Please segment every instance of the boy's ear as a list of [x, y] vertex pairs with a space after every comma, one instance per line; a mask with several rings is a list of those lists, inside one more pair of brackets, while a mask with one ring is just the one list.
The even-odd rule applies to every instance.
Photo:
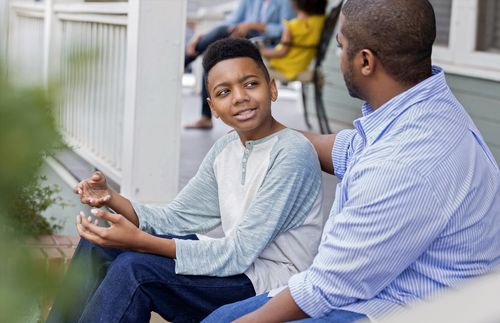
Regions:
[[212, 114], [215, 118], [219, 118], [219, 116], [215, 109], [213, 107], [213, 103], [210, 98], [211, 97], [207, 97], [206, 99], [208, 103], [211, 110]]
[[269, 85], [271, 97], [272, 102], [275, 102], [277, 100], [278, 96], [278, 92], [275, 80], [274, 78], [270, 80]]

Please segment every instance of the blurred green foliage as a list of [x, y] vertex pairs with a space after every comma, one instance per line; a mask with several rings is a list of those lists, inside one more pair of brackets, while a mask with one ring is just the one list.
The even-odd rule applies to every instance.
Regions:
[[13, 232], [27, 236], [31, 236], [50, 235], [62, 229], [62, 220], [56, 223], [56, 217], [49, 215], [48, 219], [42, 216], [42, 213], [47, 210], [50, 206], [57, 205], [63, 208], [68, 204], [59, 196], [60, 188], [56, 185], [51, 186], [46, 184], [47, 178], [44, 176], [38, 176], [21, 189], [18, 196], [16, 196], [13, 203], [14, 210], [11, 212], [10, 227], [5, 227]]
[[[24, 235], [29, 231], [20, 228], [19, 224], [26, 226], [28, 219], [22, 219], [21, 224], [16, 217], [19, 213], [20, 204], [24, 201], [35, 201], [29, 208], [43, 208], [54, 199], [53, 192], [42, 188], [33, 190], [33, 185], [37, 185], [37, 173], [42, 163], [42, 159], [45, 154], [50, 154], [56, 147], [60, 146], [61, 141], [52, 112], [53, 101], [50, 94], [41, 87], [26, 87], [10, 84], [7, 80], [0, 66], [0, 322], [26, 322], [31, 309], [46, 295], [53, 291], [55, 278], [52, 273], [46, 271], [44, 264], [33, 258], [23, 241]], [[34, 193], [36, 196], [26, 196]]]

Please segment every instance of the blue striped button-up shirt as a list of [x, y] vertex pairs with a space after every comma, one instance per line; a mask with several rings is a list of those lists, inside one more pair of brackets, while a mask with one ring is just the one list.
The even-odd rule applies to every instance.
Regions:
[[337, 186], [334, 204], [324, 231], [318, 254], [309, 270], [291, 277], [289, 287], [295, 302], [311, 317], [320, 317], [337, 308], [365, 314], [375, 319], [399, 308], [403, 305], [430, 295], [445, 287], [452, 286], [472, 277], [486, 273], [500, 263], [500, 172], [498, 166], [475, 125], [448, 87], [442, 70], [434, 66], [432, 76], [386, 103], [375, 111], [366, 103], [363, 107], [363, 117], [354, 121], [355, 129], [340, 131], [336, 137], [333, 153], [335, 174], [343, 181]]

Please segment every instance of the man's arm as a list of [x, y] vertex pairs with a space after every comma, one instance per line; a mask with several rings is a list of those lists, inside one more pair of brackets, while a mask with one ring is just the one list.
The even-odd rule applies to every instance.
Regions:
[[276, 20], [266, 22], [266, 26], [265, 35], [270, 38], [278, 38], [282, 34], [284, 27], [282, 23], [283, 20], [289, 20], [293, 19], [296, 15], [296, 13], [293, 8], [289, 0], [278, 0], [279, 12], [279, 19], [272, 18]]
[[225, 25], [231, 26], [244, 22], [245, 18], [245, 13], [250, 9], [246, 6], [248, 5], [248, 1], [240, 0], [238, 6], [223, 23]]
[[318, 155], [321, 167], [323, 171], [330, 174], [334, 175], [334, 169], [332, 157], [332, 152], [334, 143], [337, 135], [333, 134], [322, 135], [310, 132], [301, 131], [304, 136], [312, 143]]
[[341, 212], [336, 214], [327, 221], [321, 245], [311, 267], [305, 271], [293, 276], [288, 283], [291, 295], [298, 306], [311, 317], [320, 317], [331, 311], [333, 307], [341, 307], [359, 301], [373, 298], [389, 285], [421, 256], [440, 234], [448, 222], [448, 216], [436, 196], [432, 185], [414, 169], [397, 161], [388, 159], [377, 165], [371, 164], [351, 172], [349, 184], [349, 199], [344, 202]]
[[232, 37], [245, 37], [253, 30], [258, 32], [261, 33], [265, 32], [266, 28], [266, 25], [261, 23], [255, 22], [245, 22], [238, 24], [230, 28], [229, 29], [229, 33], [230, 31]]

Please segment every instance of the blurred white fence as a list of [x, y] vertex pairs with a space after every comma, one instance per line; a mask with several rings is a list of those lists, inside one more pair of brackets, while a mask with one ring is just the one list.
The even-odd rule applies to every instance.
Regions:
[[118, 182], [124, 195], [137, 200], [154, 203], [163, 203], [173, 198], [177, 192], [180, 132], [181, 82], [183, 65], [186, 0], [131, 0], [127, 3], [106, 3], [60, 2], [47, 0], [43, 3], [21, 2], [11, 2], [9, 8], [8, 75], [12, 80], [26, 84], [51, 83], [54, 79], [58, 80], [60, 92], [58, 104], [57, 117], [66, 142], [83, 158]]
[[59, 51], [57, 68], [63, 95], [60, 102], [59, 119], [61, 127], [69, 144], [76, 146], [84, 156], [119, 181], [123, 168], [122, 156], [125, 104], [125, 87], [127, 32], [127, 5], [115, 5], [100, 7], [86, 13], [80, 4], [78, 9], [71, 5], [55, 6], [54, 9], [58, 24], [57, 28], [60, 32], [57, 40]]
[[16, 66], [15, 73], [10, 73], [12, 78], [17, 82], [38, 84], [43, 81], [43, 52], [44, 30], [44, 5], [40, 3], [34, 3], [20, 2], [11, 4], [11, 18], [9, 27], [11, 39], [8, 48], [8, 66], [11, 66], [10, 71], [12, 71], [12, 67]]

